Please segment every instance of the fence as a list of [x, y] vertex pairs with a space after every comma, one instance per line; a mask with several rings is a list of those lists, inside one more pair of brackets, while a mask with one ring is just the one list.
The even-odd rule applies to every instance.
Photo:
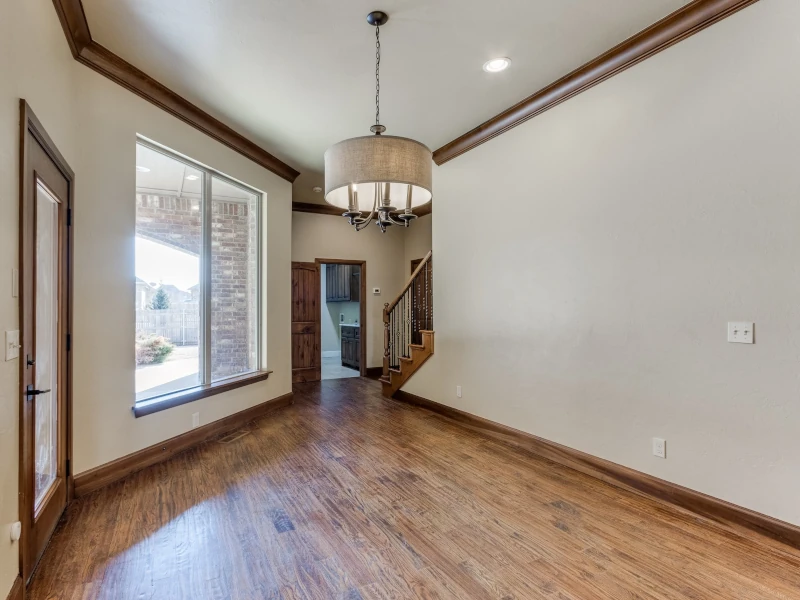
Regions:
[[136, 309], [136, 335], [156, 335], [165, 337], [174, 344], [182, 346], [187, 345], [197, 345], [199, 341], [199, 311], [195, 306], [193, 310], [188, 308], [159, 310], [147, 309]]

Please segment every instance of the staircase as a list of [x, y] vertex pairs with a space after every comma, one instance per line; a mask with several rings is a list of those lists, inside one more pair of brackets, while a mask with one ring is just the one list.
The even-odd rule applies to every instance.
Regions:
[[382, 382], [383, 394], [387, 398], [392, 397], [434, 352], [432, 273], [432, 255], [430, 251], [416, 268], [404, 288], [393, 302], [385, 304], [384, 313], [384, 354]]

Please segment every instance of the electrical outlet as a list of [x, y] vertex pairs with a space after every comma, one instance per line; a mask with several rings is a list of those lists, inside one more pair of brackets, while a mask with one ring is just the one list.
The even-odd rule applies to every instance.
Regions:
[[372, 289], [374, 295], [378, 296], [381, 295], [381, 289], [377, 287], [376, 287]]
[[728, 342], [735, 343], [754, 344], [754, 323], [750, 322], [728, 322]]
[[666, 440], [659, 438], [652, 438], [652, 449], [653, 455], [662, 458], [666, 458]]
[[196, 428], [200, 426], [200, 412], [196, 412], [192, 414], [192, 428]]
[[460, 386], [456, 386], [456, 394], [458, 398], [461, 398], [462, 396], [462, 387], [459, 385]]

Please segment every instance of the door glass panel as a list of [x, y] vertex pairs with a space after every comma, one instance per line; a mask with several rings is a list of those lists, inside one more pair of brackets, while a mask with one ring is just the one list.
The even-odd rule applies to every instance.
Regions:
[[195, 168], [145, 146], [137, 145], [136, 177], [135, 299], [136, 321], [136, 400], [140, 401], [197, 386], [201, 383], [201, 364], [202, 354], [199, 350], [202, 339], [200, 323], [201, 289], [202, 199], [203, 173]]
[[257, 370], [258, 322], [258, 195], [213, 176], [212, 181], [211, 253], [211, 376], [213, 381]]
[[35, 385], [37, 390], [48, 391], [35, 397], [35, 510], [39, 507], [57, 476], [58, 454], [58, 391], [57, 387], [58, 349], [58, 275], [59, 255], [58, 201], [39, 183], [36, 195], [36, 262]]

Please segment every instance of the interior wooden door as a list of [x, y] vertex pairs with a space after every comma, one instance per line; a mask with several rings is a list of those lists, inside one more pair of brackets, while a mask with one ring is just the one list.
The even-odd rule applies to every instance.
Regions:
[[320, 326], [320, 306], [321, 302], [320, 273], [319, 264], [313, 263], [292, 262], [292, 269], [292, 382], [320, 381], [321, 377]]
[[21, 315], [21, 396], [20, 512], [23, 529], [21, 548], [22, 577], [25, 582], [29, 580], [66, 506], [70, 493], [69, 465], [70, 327], [71, 248], [70, 241], [71, 207], [73, 174], [25, 102], [21, 110], [23, 124], [22, 163], [22, 195], [20, 219], [21, 245], [20, 311]]

